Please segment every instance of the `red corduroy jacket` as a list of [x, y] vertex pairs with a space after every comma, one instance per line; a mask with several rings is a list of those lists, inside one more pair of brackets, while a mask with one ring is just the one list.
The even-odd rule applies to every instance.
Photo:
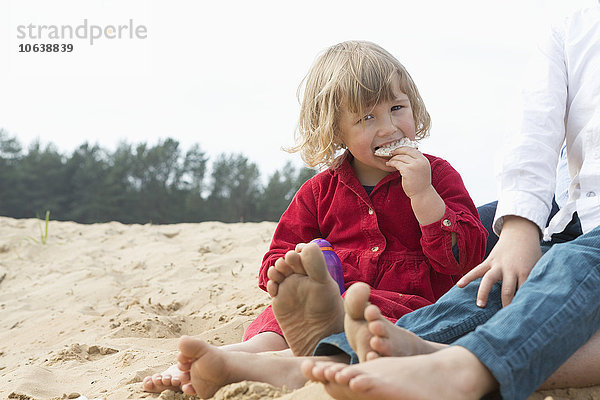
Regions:
[[[446, 160], [425, 154], [431, 165], [432, 184], [446, 204], [445, 215], [438, 221], [421, 227], [413, 213], [410, 200], [402, 189], [400, 172], [391, 173], [379, 182], [369, 196], [357, 178], [349, 162], [349, 153], [337, 169], [323, 171], [306, 182], [299, 190], [279, 221], [268, 252], [264, 256], [259, 275], [259, 287], [266, 291], [267, 269], [299, 243], [307, 243], [315, 238], [326, 238], [342, 261], [346, 288], [358, 281], [367, 283], [372, 287], [370, 301], [381, 309], [383, 315], [393, 321], [416, 309], [433, 303], [454, 285], [459, 278], [481, 262], [485, 251], [487, 232], [480, 222], [477, 211], [458, 173]], [[282, 334], [270, 306], [248, 327], [244, 335], [244, 341], [261, 332], [270, 331]], [[453, 254], [451, 233], [456, 233], [459, 258], [457, 262]]]

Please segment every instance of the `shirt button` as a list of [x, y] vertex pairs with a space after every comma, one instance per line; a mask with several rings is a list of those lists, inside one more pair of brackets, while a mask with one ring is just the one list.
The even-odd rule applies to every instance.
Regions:
[[371, 215], [374, 213], [373, 209], [369, 208], [368, 210], [368, 214]]
[[592, 191], [586, 193], [586, 197], [595, 197], [596, 195], [596, 193]]
[[375, 246], [371, 248], [372, 253], [373, 252], [377, 252], [379, 249], [379, 247], [377, 246]]
[[451, 221], [448, 219], [444, 219], [442, 222], [442, 224], [446, 227], [452, 226], [451, 225]]

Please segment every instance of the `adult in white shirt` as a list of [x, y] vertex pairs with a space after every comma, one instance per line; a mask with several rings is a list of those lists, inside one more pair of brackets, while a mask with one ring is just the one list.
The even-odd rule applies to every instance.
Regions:
[[[570, 177], [568, 168], [566, 144], [564, 144], [560, 152], [560, 157], [556, 173], [556, 188], [552, 204], [552, 208], [545, 226], [548, 226], [551, 220], [556, 214], [560, 208], [565, 206], [568, 200], [568, 191], [570, 184]], [[477, 207], [481, 222], [488, 232], [488, 237], [486, 243], [486, 247], [484, 259], [488, 256], [498, 240], [498, 235], [495, 234], [493, 228], [498, 201], [494, 201]]]
[[[346, 293], [346, 305], [366, 318], [370, 337], [360, 330], [347, 329], [347, 335], [362, 352], [357, 357], [370, 360], [356, 365], [305, 363], [302, 371], [310, 379], [322, 382], [333, 397], [369, 399], [411, 399], [416, 398], [477, 399], [498, 389], [504, 399], [525, 399], [545, 381], [548, 386], [600, 384], [600, 268], [600, 4], [573, 14], [554, 27], [533, 60], [524, 99], [523, 117], [518, 141], [505, 158], [500, 176], [500, 193], [494, 228], [500, 239], [487, 259], [467, 275], [434, 305], [420, 309], [401, 318], [396, 325], [416, 333], [419, 337], [377, 317], [377, 309], [366, 305], [368, 288], [359, 286]], [[570, 183], [568, 200], [546, 227], [556, 183], [556, 168], [561, 147], [566, 142]], [[548, 242], [540, 246], [541, 237]]]

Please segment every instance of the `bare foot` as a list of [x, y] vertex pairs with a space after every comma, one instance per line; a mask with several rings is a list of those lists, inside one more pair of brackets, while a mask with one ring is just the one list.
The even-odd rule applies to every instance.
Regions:
[[389, 356], [398, 357], [432, 353], [448, 346], [424, 340], [411, 332], [397, 326], [382, 316], [378, 307], [368, 302], [370, 289], [367, 284], [359, 282], [351, 286], [347, 291], [344, 303], [346, 313], [344, 322], [345, 332], [351, 346], [357, 354], [360, 362], [374, 359], [381, 356]]
[[492, 391], [497, 387], [497, 383], [487, 368], [471, 353], [462, 347], [455, 346], [432, 354], [408, 357], [385, 357], [350, 366], [333, 363], [321, 363], [310, 360], [303, 362], [301, 369], [307, 379], [323, 383], [328, 393], [336, 399], [361, 399], [384, 400], [420, 399], [475, 400]]
[[[276, 333], [272, 332], [262, 332], [244, 342], [230, 344], [218, 347], [221, 350], [255, 353], [264, 352], [278, 352], [279, 355], [288, 355], [289, 350], [283, 337]], [[149, 392], [160, 393], [165, 390], [181, 391], [181, 378], [182, 372], [175, 364], [163, 372], [155, 374], [151, 376], [146, 376], [143, 381], [143, 390]]]
[[183, 336], [180, 340], [179, 345], [180, 353], [178, 357], [178, 366], [181, 372], [182, 391], [187, 394], [197, 394], [202, 398], [211, 398], [219, 388], [228, 384], [245, 380], [264, 382], [279, 387], [285, 386], [291, 389], [296, 389], [302, 387], [306, 381], [300, 370], [300, 365], [303, 359], [292, 357], [283, 357], [222, 350], [199, 339]]
[[373, 351], [370, 355], [371, 359], [381, 356], [401, 357], [428, 354], [441, 350], [448, 347], [448, 345], [429, 341], [423, 339], [411, 332], [392, 323], [384, 317], [383, 317], [379, 308], [374, 305], [370, 305], [365, 308], [365, 319], [368, 323], [369, 332], [373, 335], [369, 342], [370, 346]]
[[180, 378], [182, 371], [177, 368], [177, 365], [173, 365], [163, 372], [155, 374], [151, 376], [146, 376], [143, 381], [143, 390], [147, 392], [160, 393], [165, 390], [181, 391], [181, 382]]
[[267, 286], [269, 292], [273, 297], [273, 311], [283, 331], [287, 343], [295, 356], [307, 356], [312, 354], [318, 342], [322, 339], [332, 334], [342, 332], [344, 325], [344, 307], [337, 283], [332, 279], [327, 269], [323, 253], [317, 244], [312, 243], [303, 247], [300, 253], [293, 251], [289, 251], [284, 258], [278, 260], [268, 273], [269, 279]]
[[356, 353], [360, 362], [366, 361], [369, 359], [379, 357], [371, 347], [370, 342], [373, 335], [368, 328], [368, 323], [364, 317], [366, 307], [371, 304], [369, 302], [370, 289], [368, 285], [363, 283], [356, 283], [348, 288], [344, 302], [345, 313], [344, 324], [344, 329], [349, 343]]

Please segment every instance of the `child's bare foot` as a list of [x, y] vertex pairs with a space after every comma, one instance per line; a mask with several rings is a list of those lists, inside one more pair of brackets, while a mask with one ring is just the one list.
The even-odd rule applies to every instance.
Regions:
[[178, 367], [182, 371], [181, 379], [183, 392], [187, 394], [197, 394], [202, 398], [210, 398], [221, 387], [231, 383], [247, 380], [263, 382], [280, 387], [284, 385], [291, 389], [301, 388], [306, 381], [300, 370], [301, 358], [272, 356], [249, 353], [222, 350], [199, 339], [185, 336], [180, 339], [179, 345], [180, 353], [178, 357]]
[[306, 378], [323, 383], [328, 393], [336, 399], [366, 399], [381, 400], [422, 399], [475, 400], [492, 391], [497, 387], [497, 383], [487, 368], [471, 353], [462, 347], [454, 346], [433, 354], [407, 357], [385, 357], [350, 366], [333, 363], [321, 363], [310, 360], [304, 361], [301, 368]]
[[300, 253], [290, 250], [283, 259], [279, 259], [268, 273], [270, 280], [267, 286], [269, 293], [273, 296], [273, 311], [283, 331], [286, 340], [294, 355], [299, 356], [311, 355], [318, 342], [325, 337], [343, 331], [344, 308], [337, 284], [329, 274], [322, 251], [317, 244], [312, 243], [303, 247]]
[[181, 391], [181, 382], [180, 377], [182, 373], [177, 367], [177, 365], [172, 365], [166, 370], [164, 372], [145, 377], [143, 381], [143, 390], [147, 392], [160, 393], [165, 390]]
[[[226, 351], [234, 351], [254, 353], [265, 352], [279, 352], [278, 355], [286, 355], [285, 350], [288, 349], [287, 344], [281, 335], [273, 332], [262, 332], [251, 338], [247, 341], [220, 346], [219, 349]], [[146, 376], [143, 381], [143, 390], [149, 392], [160, 393], [165, 390], [181, 391], [181, 379], [182, 371], [175, 365], [173, 365], [163, 372], [155, 374], [151, 376]]]
[[360, 282], [351, 286], [347, 291], [344, 302], [346, 313], [344, 323], [346, 335], [351, 346], [357, 354], [360, 362], [371, 360], [380, 356], [391, 356], [398, 357], [432, 353], [446, 347], [445, 345], [424, 340], [411, 332], [395, 325], [383, 317], [378, 307], [368, 302], [370, 291], [369, 286]]

